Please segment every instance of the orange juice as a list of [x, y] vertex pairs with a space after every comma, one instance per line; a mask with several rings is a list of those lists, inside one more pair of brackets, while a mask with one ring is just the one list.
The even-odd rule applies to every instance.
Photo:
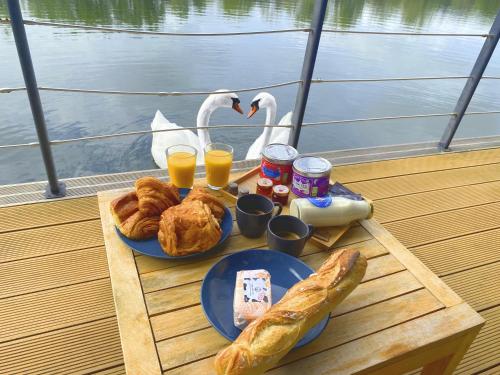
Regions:
[[215, 188], [221, 188], [227, 185], [232, 164], [232, 153], [224, 150], [210, 150], [205, 153], [205, 160], [207, 180], [208, 185]]
[[195, 169], [196, 165], [196, 155], [192, 153], [186, 152], [175, 152], [167, 156], [168, 171], [172, 182], [176, 187], [183, 188], [190, 188], [193, 186]]

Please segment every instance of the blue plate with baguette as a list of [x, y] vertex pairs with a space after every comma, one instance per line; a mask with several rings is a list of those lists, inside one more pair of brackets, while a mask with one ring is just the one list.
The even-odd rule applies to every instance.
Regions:
[[[309, 276], [315, 271], [300, 260], [282, 252], [271, 250], [261, 250], [255, 249], [238, 252], [225, 257], [215, 264], [207, 273], [203, 281], [201, 289], [201, 301], [204, 313], [209, 321], [220, 334], [229, 340], [234, 341], [242, 331], [235, 324], [236, 320], [233, 307], [233, 300], [240, 294], [234, 292], [237, 279], [237, 272], [245, 270], [265, 270], [270, 275], [271, 301], [273, 305], [278, 302], [293, 285]], [[302, 339], [298, 341], [294, 348], [298, 348], [307, 344], [319, 336], [328, 324], [329, 316], [327, 316], [316, 325], [310, 329]], [[248, 283], [244, 283], [244, 302], [255, 300], [247, 298], [247, 290], [258, 291], [266, 289], [265, 280], [254, 282], [250, 288]], [[263, 296], [264, 300], [267, 301], [267, 297]], [[250, 277], [246, 280], [253, 281]]]

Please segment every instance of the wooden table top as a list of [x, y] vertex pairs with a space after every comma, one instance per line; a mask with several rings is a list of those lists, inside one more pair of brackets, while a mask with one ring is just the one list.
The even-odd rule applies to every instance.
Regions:
[[[290, 352], [269, 374], [302, 374], [305, 370], [312, 374], [331, 373], [401, 373], [441, 359], [468, 347], [467, 338], [475, 337], [484, 320], [374, 219], [357, 223], [337, 242], [332, 250], [326, 251], [309, 241], [300, 259], [315, 269], [336, 249], [343, 247], [356, 248], [368, 258], [368, 268], [363, 281], [346, 300], [333, 311], [330, 322], [324, 332], [310, 344]], [[229, 344], [210, 324], [204, 316], [200, 303], [200, 287], [205, 274], [211, 266], [225, 255], [250, 248], [266, 248], [266, 238], [249, 239], [242, 236], [235, 224], [233, 232], [220, 251], [203, 260], [193, 261], [172, 261], [157, 259], [134, 253], [121, 241], [115, 231], [109, 208], [109, 202], [124, 191], [98, 192], [99, 206], [126, 370], [130, 374], [213, 374], [213, 358], [218, 351]], [[234, 213], [234, 202], [227, 201], [228, 205]]]

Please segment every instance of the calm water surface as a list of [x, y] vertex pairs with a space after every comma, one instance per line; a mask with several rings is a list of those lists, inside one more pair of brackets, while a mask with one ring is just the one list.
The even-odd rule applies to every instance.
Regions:
[[[79, 88], [155, 91], [185, 91], [248, 87], [298, 79], [300, 72], [307, 35], [303, 33], [235, 37], [195, 38], [115, 34], [36, 26], [26, 26], [39, 85]], [[21, 0], [25, 17], [78, 24], [112, 26], [145, 30], [190, 32], [231, 31], [308, 27], [314, 0], [257, 1], [253, 0], [175, 0], [169, 1], [101, 0], [66, 1], [60, 0]], [[451, 38], [375, 36], [323, 34], [314, 77], [324, 79], [456, 75], [468, 75], [483, 42], [482, 38], [458, 37]], [[194, 126], [197, 112], [204, 97], [166, 97], [116, 96], [41, 92], [51, 140], [148, 129], [156, 109], [160, 109], [169, 120], [183, 126]], [[500, 0], [330, 0], [326, 23], [329, 28], [360, 30], [419, 31], [487, 33], [500, 6]], [[305, 118], [306, 122], [326, 120], [427, 113], [451, 112], [464, 84], [461, 80], [379, 83], [322, 84], [313, 86]], [[305, 152], [437, 140], [448, 122], [443, 118], [404, 120], [303, 128], [299, 150]], [[68, 177], [155, 168], [150, 152], [151, 135], [144, 135], [55, 146], [53, 150], [59, 175]], [[25, 91], [0, 95], [0, 144], [37, 141]], [[38, 148], [0, 151], [0, 184], [46, 179]], [[0, 25], [0, 87], [15, 87], [24, 85], [9, 25]], [[244, 158], [247, 149], [262, 130], [257, 128], [228, 131], [211, 130], [213, 140], [233, 144], [237, 159]], [[467, 117], [456, 136], [500, 135], [500, 115]], [[481, 83], [471, 104], [470, 111], [500, 110], [500, 81], [490, 80]], [[291, 109], [295, 100], [296, 86], [270, 90], [278, 101], [278, 119]], [[237, 124], [250, 122], [235, 112], [223, 109], [214, 114], [211, 124]], [[500, 53], [497, 49], [485, 74], [500, 76]], [[240, 94], [245, 111], [256, 92]], [[258, 113], [251, 123], [263, 123], [265, 113]], [[5, 2], [0, 2], [0, 18], [7, 15]]]

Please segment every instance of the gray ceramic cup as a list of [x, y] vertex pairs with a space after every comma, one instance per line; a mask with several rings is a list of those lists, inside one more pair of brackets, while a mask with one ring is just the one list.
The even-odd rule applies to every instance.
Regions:
[[280, 215], [282, 208], [282, 204], [273, 202], [268, 198], [264, 196], [256, 194], [249, 194], [241, 197], [237, 200], [236, 207], [236, 218], [238, 226], [242, 235], [252, 238], [261, 237], [266, 230], [268, 222], [274, 216]]
[[302, 252], [307, 241], [313, 235], [313, 226], [305, 223], [296, 217], [287, 215], [282, 215], [271, 219], [268, 224], [267, 235], [267, 242], [270, 249], [281, 251], [293, 256], [298, 257]]

